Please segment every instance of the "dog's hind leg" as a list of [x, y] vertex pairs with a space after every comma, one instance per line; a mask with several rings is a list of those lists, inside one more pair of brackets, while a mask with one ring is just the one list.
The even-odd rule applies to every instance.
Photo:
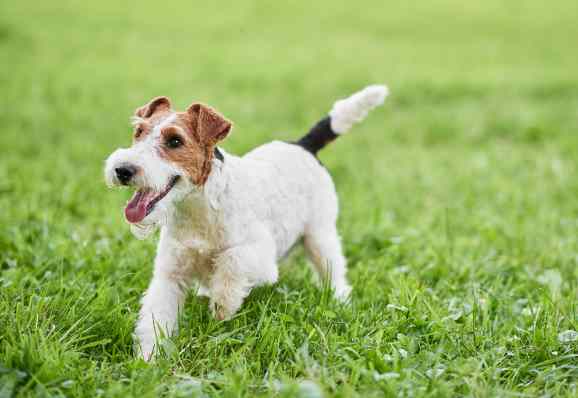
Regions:
[[317, 226], [309, 229], [305, 234], [304, 244], [309, 257], [313, 263], [316, 272], [323, 283], [328, 283], [332, 289], [336, 298], [345, 302], [349, 297], [351, 289], [346, 277], [346, 260], [343, 254], [340, 239], [335, 225], [332, 223], [323, 227]]

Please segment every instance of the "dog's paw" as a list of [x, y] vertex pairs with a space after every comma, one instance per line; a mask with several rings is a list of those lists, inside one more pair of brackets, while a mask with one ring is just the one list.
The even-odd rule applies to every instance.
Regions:
[[153, 360], [155, 351], [155, 347], [153, 343], [136, 342], [134, 346], [134, 351], [136, 356], [142, 358], [145, 362], [149, 362]]
[[227, 312], [224, 306], [214, 302], [213, 301], [210, 305], [212, 315], [216, 320], [221, 321], [227, 320], [230, 319], [230, 315]]
[[214, 318], [219, 321], [224, 321], [229, 320], [233, 317], [237, 310], [236, 308], [212, 301], [211, 300], [210, 305], [211, 312]]
[[349, 302], [351, 295], [352, 287], [347, 284], [343, 284], [345, 285], [335, 287], [334, 290], [334, 298], [343, 303]]

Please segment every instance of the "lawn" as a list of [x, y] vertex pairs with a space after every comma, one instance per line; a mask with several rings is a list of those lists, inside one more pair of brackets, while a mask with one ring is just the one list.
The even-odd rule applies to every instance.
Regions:
[[[0, 397], [23, 396], [120, 397], [253, 396], [312, 397], [576, 396], [578, 387], [578, 116], [578, 2], [527, 0], [393, 2], [380, 0], [352, 2], [129, 2], [101, 1], [3, 1], [0, 18]], [[300, 247], [283, 263], [279, 283], [253, 291], [237, 317], [225, 323], [211, 319], [206, 302], [191, 295], [181, 318], [181, 334], [163, 343], [163, 355], [150, 365], [134, 357], [131, 340], [140, 298], [150, 278], [156, 238], [140, 242], [131, 235], [121, 213], [129, 192], [107, 190], [102, 177], [103, 161], [113, 149], [130, 143], [129, 115], [153, 96], [168, 95], [179, 109], [196, 100], [211, 104], [236, 123], [223, 148], [238, 155], [270, 139], [297, 139], [339, 99], [371, 83], [388, 83], [392, 96], [359, 127], [324, 150], [320, 158], [335, 177], [341, 204], [340, 226], [354, 290], [351, 305], [340, 305], [316, 286]]]

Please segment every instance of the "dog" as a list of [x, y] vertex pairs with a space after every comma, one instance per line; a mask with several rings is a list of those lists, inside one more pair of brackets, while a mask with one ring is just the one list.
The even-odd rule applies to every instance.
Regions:
[[134, 128], [132, 147], [115, 150], [106, 160], [105, 178], [109, 186], [133, 187], [136, 191], [123, 212], [137, 238], [145, 238], [160, 226], [160, 233], [152, 280], [143, 298], [135, 333], [137, 349], [146, 361], [152, 358], [158, 334], [169, 335], [176, 331], [178, 313], [182, 308], [187, 291], [197, 285], [199, 295], [208, 296], [210, 309], [216, 320], [228, 320], [235, 314], [253, 287], [275, 283], [279, 277], [277, 263], [302, 237], [307, 252], [321, 281], [329, 285], [337, 299], [347, 301], [351, 291], [346, 275], [346, 263], [336, 225], [338, 214], [338, 199], [330, 174], [317, 158], [317, 152], [366, 117], [369, 111], [383, 103], [389, 91], [385, 85], [371, 85], [347, 98], [335, 102], [328, 116], [321, 120], [301, 139], [293, 143], [274, 141], [256, 148], [242, 157], [233, 156], [217, 146], [231, 132], [232, 123], [212, 108], [195, 102], [184, 112], [175, 112], [168, 97], [158, 97], [136, 110], [131, 122]]

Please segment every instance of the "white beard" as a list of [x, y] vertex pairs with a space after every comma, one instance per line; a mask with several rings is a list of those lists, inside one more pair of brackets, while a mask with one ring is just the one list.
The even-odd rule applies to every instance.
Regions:
[[131, 224], [130, 226], [130, 230], [134, 237], [135, 237], [140, 240], [144, 240], [151, 236], [155, 231], [157, 229], [158, 225], [153, 223], [151, 224], [144, 224], [140, 223], [142, 224]]

